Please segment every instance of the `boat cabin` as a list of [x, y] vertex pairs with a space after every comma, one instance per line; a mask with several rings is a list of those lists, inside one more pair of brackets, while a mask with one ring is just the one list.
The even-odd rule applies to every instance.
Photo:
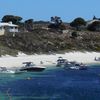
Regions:
[[25, 63], [25, 67], [30, 67], [36, 65], [32, 62], [23, 62], [24, 65]]

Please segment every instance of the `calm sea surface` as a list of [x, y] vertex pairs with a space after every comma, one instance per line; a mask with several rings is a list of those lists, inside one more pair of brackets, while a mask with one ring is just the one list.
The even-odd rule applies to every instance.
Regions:
[[61, 68], [51, 67], [42, 72], [28, 73], [14, 74], [0, 74], [0, 100], [100, 100], [100, 65], [91, 65], [91, 67], [87, 70], [72, 70], [68, 69], [66, 70]]

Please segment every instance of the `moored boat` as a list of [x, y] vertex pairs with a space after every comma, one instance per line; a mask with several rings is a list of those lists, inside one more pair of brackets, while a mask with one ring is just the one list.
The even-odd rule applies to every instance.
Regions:
[[96, 61], [100, 61], [100, 57], [95, 57], [94, 61], [95, 60]]
[[77, 63], [79, 62], [73, 61], [71, 62], [66, 59], [64, 59], [61, 57], [59, 57], [57, 61], [57, 65], [55, 66], [60, 67], [62, 67], [66, 69], [73, 69], [82, 70], [86, 70], [87, 69], [87, 65], [86, 65], [82, 63]]
[[57, 65], [55, 66], [59, 67], [63, 67], [68, 63], [67, 59], [63, 59], [62, 57], [59, 57], [57, 61]]
[[36, 65], [32, 62], [23, 62], [24, 66], [20, 68], [20, 71], [24, 71], [33, 72], [38, 72], [43, 71], [46, 67]]
[[0, 73], [4, 73], [15, 74], [21, 73], [23, 72], [17, 69], [15, 69], [11, 70], [13, 69], [8, 69], [5, 67], [0, 67]]

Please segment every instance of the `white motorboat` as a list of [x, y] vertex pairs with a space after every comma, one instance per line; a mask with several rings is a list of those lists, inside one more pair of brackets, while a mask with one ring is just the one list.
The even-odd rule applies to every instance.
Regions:
[[9, 73], [14, 74], [21, 73], [23, 72], [17, 69], [13, 70], [15, 69], [11, 70], [13, 69], [8, 69], [5, 67], [0, 67], [0, 73]]
[[100, 61], [100, 57], [95, 57], [94, 61], [95, 60], [96, 61]]
[[67, 64], [65, 63], [68, 63], [67, 59], [63, 59], [62, 57], [59, 57], [57, 61], [57, 65], [55, 66], [59, 67], [63, 67]]

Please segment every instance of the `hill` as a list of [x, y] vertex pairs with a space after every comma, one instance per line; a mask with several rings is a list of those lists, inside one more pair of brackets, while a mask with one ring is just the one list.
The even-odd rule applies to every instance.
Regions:
[[35, 29], [31, 32], [20, 32], [16, 34], [15, 35], [15, 36], [10, 35], [6, 36], [0, 36], [0, 55], [4, 55], [7, 54], [12, 55], [16, 55], [19, 51], [29, 54], [39, 53], [37, 54], [44, 53], [53, 53], [58, 52], [58, 53], [62, 52], [71, 51], [96, 51], [100, 52], [100, 32], [81, 31], [76, 31], [69, 29], [66, 30], [62, 32], [61, 31], [48, 29], [36, 28], [38, 29]]

